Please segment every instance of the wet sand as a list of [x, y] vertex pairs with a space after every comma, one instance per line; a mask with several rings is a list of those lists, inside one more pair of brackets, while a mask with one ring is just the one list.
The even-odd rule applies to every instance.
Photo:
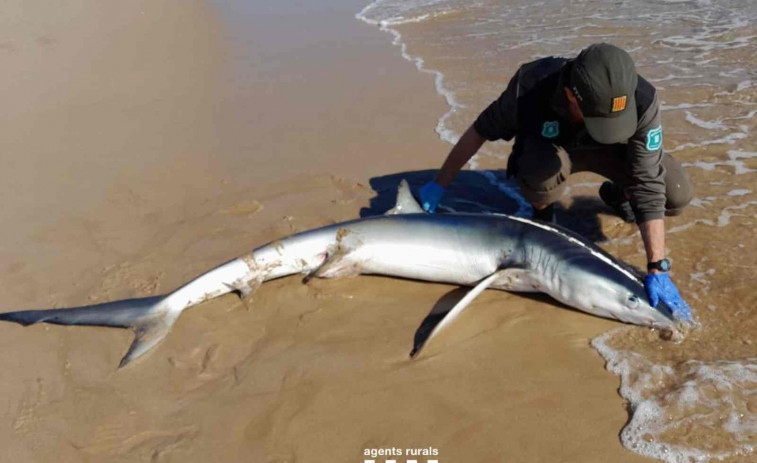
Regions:
[[[0, 79], [3, 101], [0, 251], [1, 310], [71, 306], [165, 293], [206, 270], [276, 237], [358, 216], [374, 195], [369, 182], [376, 176], [437, 167], [449, 149], [432, 130], [447, 105], [434, 91], [433, 78], [402, 59], [388, 36], [353, 19], [362, 2], [333, 0], [309, 6], [290, 1], [262, 7], [223, 2], [137, 2], [116, 6], [80, 0], [63, 8], [18, 1], [8, 7], [0, 43], [8, 71]], [[436, 448], [439, 462], [646, 461], [622, 448], [617, 435], [627, 418], [616, 377], [607, 371], [588, 340], [618, 324], [561, 308], [545, 299], [489, 291], [415, 362], [407, 358], [414, 332], [430, 309], [456, 288], [377, 277], [302, 283], [295, 277], [267, 283], [247, 302], [229, 295], [186, 311], [161, 346], [123, 370], [115, 369], [133, 334], [106, 328], [0, 325], [1, 414], [0, 441], [4, 461], [131, 461], [358, 462], [370, 448]]]

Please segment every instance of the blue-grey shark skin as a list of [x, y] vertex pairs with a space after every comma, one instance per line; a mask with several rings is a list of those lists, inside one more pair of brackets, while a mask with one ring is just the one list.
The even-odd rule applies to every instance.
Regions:
[[473, 286], [486, 278], [486, 285], [476, 288], [476, 294], [486, 287], [519, 292], [542, 292], [567, 305], [595, 315], [641, 325], [668, 329], [675, 326], [669, 312], [650, 307], [642, 282], [628, 267], [584, 239], [562, 228], [528, 219], [504, 215], [482, 214], [423, 214], [403, 181], [398, 194], [398, 205], [388, 215], [355, 220], [300, 233], [261, 246], [245, 256], [228, 262], [202, 275], [168, 295], [114, 302], [75, 308], [0, 313], [0, 319], [26, 325], [42, 322], [69, 325], [89, 325], [131, 328], [136, 332], [135, 340], [121, 362], [122, 366], [141, 356], [161, 341], [183, 310], [207, 300], [235, 291], [244, 296], [252, 293], [262, 282], [298, 273], [311, 277], [330, 278], [363, 274], [375, 274], [419, 280]]

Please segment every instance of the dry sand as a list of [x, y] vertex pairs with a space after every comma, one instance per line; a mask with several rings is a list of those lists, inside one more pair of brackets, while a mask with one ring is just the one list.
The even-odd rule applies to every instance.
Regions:
[[[212, 267], [276, 237], [357, 216], [373, 195], [368, 180], [377, 176], [438, 166], [448, 149], [432, 131], [437, 117], [446, 110], [429, 74], [421, 74], [390, 45], [390, 37], [352, 18], [364, 4], [354, 0], [266, 2], [265, 6], [180, 1], [111, 3], [82, 0], [53, 5], [47, 2], [13, 0], [4, 3], [0, 42], [5, 71], [0, 78], [3, 106], [0, 248], [0, 298], [3, 310], [70, 306], [164, 293]], [[172, 461], [279, 462], [361, 462], [365, 448], [437, 448], [439, 462], [645, 461], [621, 447], [617, 435], [627, 418], [616, 377], [606, 371], [588, 339], [618, 324], [559, 308], [545, 299], [490, 291], [415, 362], [407, 359], [414, 331], [435, 304], [456, 288], [374, 277], [303, 284], [296, 277], [268, 283], [244, 304], [230, 295], [184, 313], [165, 342], [147, 356], [119, 371], [115, 368], [133, 336], [127, 331], [102, 328], [0, 325], [0, 453], [4, 462]]]

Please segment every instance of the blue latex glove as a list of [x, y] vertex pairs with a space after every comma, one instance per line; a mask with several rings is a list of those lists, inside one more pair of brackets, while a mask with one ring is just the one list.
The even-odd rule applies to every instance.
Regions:
[[650, 273], [645, 278], [645, 288], [648, 295], [651, 306], [656, 307], [660, 301], [671, 310], [673, 316], [676, 320], [687, 321], [691, 321], [691, 311], [689, 307], [680, 295], [678, 290], [667, 273]]
[[431, 181], [419, 189], [421, 204], [424, 210], [430, 213], [434, 213], [444, 193], [445, 189], [435, 181]]

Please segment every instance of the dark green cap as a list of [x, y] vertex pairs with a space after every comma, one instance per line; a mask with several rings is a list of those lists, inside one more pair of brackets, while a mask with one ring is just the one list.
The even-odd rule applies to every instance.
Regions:
[[611, 44], [602, 43], [592, 45], [582, 51], [574, 61], [570, 78], [570, 88], [578, 100], [587, 130], [592, 138], [602, 144], [624, 143], [635, 133], [637, 125], [637, 115], [635, 93], [638, 78], [633, 60], [627, 52]]

